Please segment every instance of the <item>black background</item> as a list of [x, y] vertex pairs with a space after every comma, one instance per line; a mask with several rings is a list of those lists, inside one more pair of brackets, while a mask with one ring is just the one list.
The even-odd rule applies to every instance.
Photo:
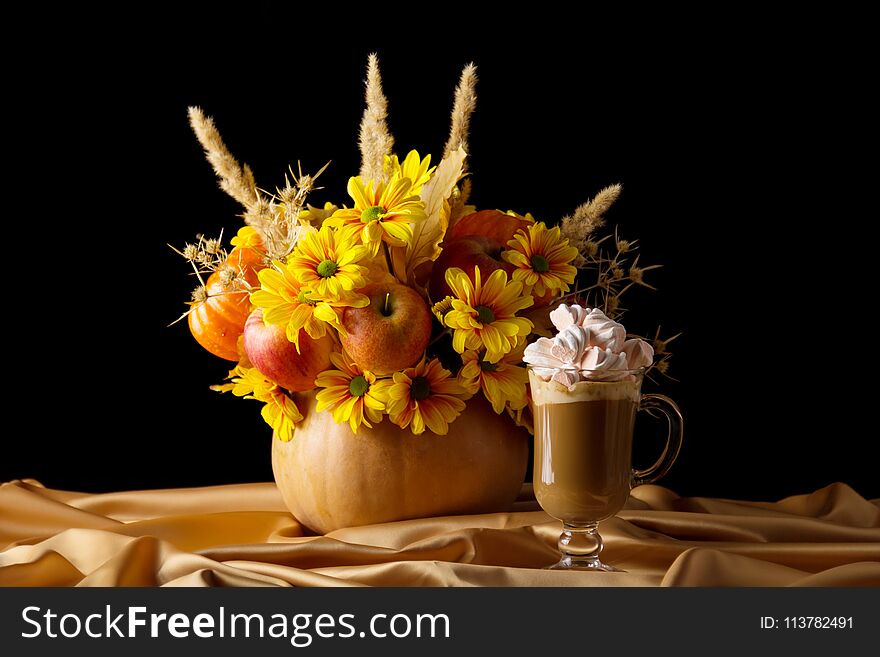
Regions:
[[53, 14], [8, 61], [8, 132], [26, 145], [9, 156], [16, 174], [6, 187], [10, 211], [6, 235], [18, 264], [7, 269], [7, 294], [16, 310], [7, 349], [6, 413], [24, 420], [20, 429], [6, 429], [0, 479], [34, 478], [51, 487], [94, 491], [270, 480], [269, 433], [255, 404], [208, 391], [229, 369], [193, 342], [185, 323], [167, 327], [184, 309], [193, 280], [166, 244], [182, 245], [198, 232], [234, 234], [239, 206], [222, 193], [187, 123], [186, 106], [199, 105], [214, 118], [232, 152], [252, 166], [263, 188], [279, 186], [290, 163], [311, 172], [333, 159], [312, 202], [346, 202], [345, 181], [360, 167], [356, 142], [367, 53], [378, 51], [398, 154], [413, 148], [439, 156], [446, 138], [453, 90], [463, 64], [474, 60], [480, 77], [471, 141], [475, 204], [532, 213], [540, 220], [554, 222], [606, 185], [622, 181], [625, 193], [608, 217], [624, 237], [641, 239], [643, 263], [665, 265], [650, 277], [660, 290], [630, 298], [629, 330], [679, 332], [671, 374], [659, 389], [679, 401], [686, 418], [685, 447], [664, 484], [682, 494], [773, 500], [843, 480], [867, 497], [880, 495], [875, 469], [876, 430], [867, 428], [871, 397], [855, 372], [871, 368], [869, 326], [858, 314], [876, 295], [855, 292], [872, 260], [858, 224], [877, 212], [843, 208], [854, 187], [852, 154], [869, 153], [860, 87], [858, 39], [834, 50], [787, 18], [773, 25], [751, 16], [680, 16], [663, 9], [651, 15], [554, 12], [482, 21], [444, 9], [413, 14], [375, 7], [356, 12], [331, 7], [290, 9], [265, 1], [240, 10], [129, 8], [125, 15]]

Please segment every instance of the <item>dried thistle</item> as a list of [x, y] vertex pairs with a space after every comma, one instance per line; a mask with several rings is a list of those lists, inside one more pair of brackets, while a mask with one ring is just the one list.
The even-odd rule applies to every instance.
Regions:
[[661, 327], [657, 326], [654, 338], [650, 341], [654, 349], [655, 361], [648, 371], [648, 377], [653, 370], [664, 376], [671, 379], [673, 378], [668, 373], [670, 362], [672, 355], [668, 348], [669, 343], [670, 343], [682, 334], [679, 333], [665, 339], [660, 338]]
[[[646, 280], [646, 273], [662, 265], [641, 266], [638, 240], [627, 240], [619, 237], [616, 229], [613, 234], [598, 238], [593, 234], [582, 243], [579, 266], [580, 271], [575, 290], [562, 299], [568, 303], [576, 302], [589, 307], [599, 308], [611, 319], [620, 320], [626, 311], [622, 301], [624, 295], [634, 286], [641, 286], [652, 290], [657, 289]], [[659, 338], [659, 327], [653, 341], [655, 361], [650, 370], [668, 376], [669, 359], [673, 356], [666, 347], [677, 335], [665, 340]], [[608, 194], [595, 206], [604, 212], [613, 200]], [[594, 201], [603, 195], [601, 191]]]
[[[583, 254], [582, 278], [593, 274], [595, 282], [578, 288], [577, 293], [585, 296], [588, 305], [601, 308], [610, 318], [620, 317], [625, 310], [621, 304], [621, 298], [631, 288], [637, 285], [652, 289], [656, 289], [645, 280], [645, 273], [662, 265], [639, 266], [638, 242], [619, 239], [615, 230], [614, 241], [610, 240], [611, 234], [599, 240], [589, 240], [590, 248], [587, 254]], [[614, 244], [613, 250], [606, 249], [605, 244]], [[635, 259], [629, 259], [635, 253]]]
[[660, 336], [661, 327], [658, 326], [656, 330], [654, 338], [651, 341], [656, 356], [663, 356], [669, 354], [668, 345], [673, 341], [679, 337], [681, 333], [676, 334], [666, 339], [661, 339]]
[[387, 100], [383, 93], [377, 55], [371, 52], [368, 59], [368, 63], [365, 96], [366, 106], [360, 126], [359, 142], [362, 159], [360, 175], [365, 180], [375, 180], [384, 179], [384, 157], [392, 152], [394, 140], [387, 128]]
[[223, 287], [230, 287], [236, 279], [238, 275], [237, 270], [233, 267], [226, 265], [219, 269], [219, 280]]
[[477, 82], [476, 67], [472, 62], [464, 67], [455, 91], [454, 102], [451, 118], [450, 134], [444, 150], [444, 158], [449, 157], [453, 151], [460, 148], [469, 153], [468, 139], [470, 126], [470, 118], [476, 107], [476, 98], [475, 87]]
[[260, 236], [264, 241], [267, 228], [274, 220], [273, 204], [271, 199], [265, 198], [262, 194], [258, 194], [256, 202], [246, 210], [242, 216], [246, 224], [256, 229]]
[[197, 246], [192, 244], [187, 243], [184, 247], [183, 251], [178, 253], [188, 261], [192, 262], [197, 260], [199, 257], [199, 252]]
[[201, 279], [201, 274], [210, 273], [219, 269], [226, 261], [228, 254], [222, 247], [222, 230], [218, 238], [208, 238], [200, 234], [196, 235], [197, 240], [195, 244], [186, 243], [182, 250], [169, 245], [168, 246], [191, 264], [196, 275]]
[[[197, 240], [195, 244], [187, 243], [182, 250], [168, 245], [175, 252], [189, 262], [193, 270], [193, 274], [198, 280], [198, 284], [191, 293], [191, 300], [187, 302], [190, 308], [169, 325], [176, 324], [188, 315], [197, 307], [212, 297], [227, 294], [250, 292], [252, 288], [246, 277], [246, 272], [241, 264], [238, 268], [228, 265], [228, 253], [222, 246], [222, 231], [218, 238], [208, 238], [200, 234], [196, 236]], [[222, 289], [217, 293], [215, 284], [210, 279], [206, 282], [204, 275], [217, 272], [217, 279]], [[208, 292], [208, 283], [211, 283], [212, 292]]]
[[198, 285], [191, 293], [191, 297], [193, 304], [200, 304], [206, 301], [208, 297], [207, 288], [203, 285]]
[[315, 184], [317, 179], [329, 167], [329, 161], [314, 175], [302, 173], [301, 168], [295, 173], [290, 169], [290, 177], [285, 176], [285, 186], [277, 190], [260, 210], [258, 217], [261, 226], [260, 230], [267, 255], [270, 259], [284, 261], [293, 250], [300, 237], [306, 232], [315, 229], [300, 218], [309, 193], [317, 188]]
[[644, 281], [644, 272], [661, 267], [663, 265], [653, 265], [646, 267], [638, 267], [638, 261], [639, 257], [637, 256], [634, 263], [629, 267], [629, 277], [631, 284], [635, 284], [643, 286], [656, 291], [656, 288]]
[[204, 250], [207, 255], [216, 256], [222, 249], [221, 243], [219, 239], [206, 239], [203, 246]]
[[199, 107], [191, 106], [188, 110], [190, 124], [205, 152], [207, 158], [220, 180], [220, 187], [228, 194], [246, 208], [250, 208], [257, 200], [258, 195], [253, 174], [249, 166], [245, 165], [241, 166], [225, 145], [211, 117], [206, 116]]

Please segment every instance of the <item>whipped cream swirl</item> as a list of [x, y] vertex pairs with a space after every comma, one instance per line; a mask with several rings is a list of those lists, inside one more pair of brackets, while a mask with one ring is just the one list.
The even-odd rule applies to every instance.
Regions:
[[637, 338], [627, 340], [625, 328], [621, 324], [610, 319], [601, 310], [563, 304], [550, 313], [550, 318], [559, 333], [552, 338], [540, 338], [525, 348], [524, 361], [533, 365], [534, 373], [546, 381], [552, 380], [569, 387], [580, 381], [595, 379], [606, 381], [619, 380], [627, 376], [626, 371], [649, 366], [653, 361], [653, 348], [649, 343]]

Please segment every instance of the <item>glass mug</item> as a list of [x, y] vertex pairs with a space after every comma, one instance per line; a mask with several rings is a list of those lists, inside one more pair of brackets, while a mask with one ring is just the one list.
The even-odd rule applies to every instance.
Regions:
[[[604, 545], [597, 529], [598, 522], [612, 516], [622, 509], [633, 486], [655, 482], [668, 472], [680, 450], [683, 434], [683, 421], [680, 410], [671, 399], [659, 394], [640, 394], [645, 370], [593, 371], [571, 391], [560, 383], [543, 381], [528, 365], [534, 421], [534, 490], [538, 502], [549, 515], [563, 522], [563, 531], [557, 544], [562, 558], [551, 569], [619, 571], [598, 558]], [[659, 412], [669, 421], [666, 447], [656, 463], [643, 471], [632, 468], [632, 444], [636, 413], [643, 410], [654, 416]]]

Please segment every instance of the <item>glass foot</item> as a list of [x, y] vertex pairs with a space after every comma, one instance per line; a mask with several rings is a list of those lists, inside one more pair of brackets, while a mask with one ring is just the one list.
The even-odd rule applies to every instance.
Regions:
[[555, 564], [545, 567], [545, 569], [552, 570], [594, 571], [611, 572], [627, 572], [623, 570], [610, 565], [603, 562], [599, 559], [576, 559], [565, 556], [561, 560]]
[[590, 523], [584, 526], [575, 526], [564, 523], [563, 530], [558, 541], [558, 547], [562, 556], [559, 562], [546, 568], [553, 570], [573, 570], [615, 572], [626, 572], [600, 561], [599, 555], [603, 548], [603, 542], [597, 530], [597, 523]]

